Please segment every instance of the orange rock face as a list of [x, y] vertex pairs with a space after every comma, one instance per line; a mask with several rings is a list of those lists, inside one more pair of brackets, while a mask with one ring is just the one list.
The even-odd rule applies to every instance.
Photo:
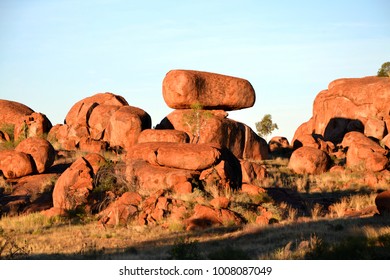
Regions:
[[206, 143], [228, 148], [238, 159], [260, 160], [268, 159], [268, 146], [265, 140], [261, 138], [248, 126], [244, 124], [227, 118], [223, 111], [214, 111], [200, 110], [194, 115], [194, 110], [175, 110], [162, 120], [158, 127], [164, 129], [174, 129], [184, 131], [189, 135], [191, 143], [205, 144]]
[[288, 166], [288, 168], [292, 169], [295, 173], [302, 174], [320, 174], [327, 171], [330, 161], [329, 156], [324, 152], [318, 149], [310, 147], [303, 146], [292, 153]]
[[128, 104], [124, 98], [120, 96], [110, 93], [99, 93], [92, 96], [83, 99], [74, 104], [68, 113], [65, 119], [65, 123], [70, 126], [75, 126], [73, 127], [82, 126], [87, 127], [88, 125], [89, 119], [93, 111], [97, 106], [102, 105], [106, 105], [123, 106]]
[[349, 147], [346, 156], [346, 166], [353, 168], [363, 168], [367, 170], [377, 172], [386, 169], [389, 163], [389, 159], [387, 157], [388, 152], [378, 144], [361, 133], [357, 132], [348, 132], [345, 136], [341, 144], [344, 147]]
[[183, 131], [180, 131], [172, 129], [146, 129], [141, 132], [138, 138], [138, 143], [159, 142], [181, 143], [188, 143], [189, 141], [189, 137], [187, 133]]
[[145, 143], [134, 145], [127, 154], [128, 158], [137, 159], [142, 159], [148, 161], [150, 164], [169, 167], [173, 168], [193, 170], [202, 170], [210, 167], [218, 161], [221, 155], [218, 149], [206, 144], [173, 143], [161, 143], [158, 142], [154, 143]]
[[[313, 134], [322, 135], [325, 141], [331, 141], [334, 143], [340, 143], [347, 132], [354, 131], [358, 131], [362, 132], [366, 129], [369, 133], [381, 138], [383, 130], [383, 123], [379, 125], [378, 120], [388, 124], [390, 117], [390, 79], [379, 77], [365, 77], [361, 78], [338, 79], [330, 83], [327, 90], [321, 91], [315, 99], [313, 107], [313, 116], [309, 121], [301, 125], [297, 130], [294, 136], [293, 142], [302, 134]], [[372, 128], [375, 123], [375, 128]], [[371, 127], [365, 128], [367, 126]]]
[[32, 137], [26, 139], [19, 143], [15, 150], [27, 154], [31, 155], [35, 163], [36, 168], [38, 173], [42, 173], [46, 171], [53, 164], [55, 157], [55, 151], [51, 144], [46, 140], [42, 138], [38, 137]]
[[109, 121], [103, 140], [105, 140], [109, 143], [111, 147], [119, 146], [127, 150], [132, 146], [137, 143], [138, 138], [141, 132], [145, 129], [151, 129], [151, 118], [146, 112], [141, 109], [135, 107], [129, 106], [123, 106], [118, 110], [114, 112]]
[[179, 109], [186, 109], [191, 108], [191, 105], [198, 104], [202, 105], [206, 109], [222, 109], [227, 111], [231, 110], [235, 110], [252, 107], [255, 101], [255, 92], [252, 86], [247, 80], [239, 78], [213, 73], [189, 70], [171, 70], [165, 77], [163, 81], [163, 96], [166, 103], [170, 108]]
[[53, 193], [53, 204], [54, 208], [68, 210], [76, 209], [78, 207], [86, 204], [90, 192], [93, 188], [93, 173], [92, 169], [87, 161], [83, 158], [79, 158], [67, 169], [62, 174], [57, 181], [54, 188]]
[[14, 124], [14, 125], [20, 122], [22, 118], [33, 113], [34, 111], [30, 108], [23, 104], [14, 101], [4, 100], [0, 99], [0, 124]]
[[31, 157], [24, 153], [12, 150], [4, 150], [0, 152], [0, 170], [3, 173], [4, 177], [10, 179], [22, 177], [28, 175], [33, 174], [34, 170], [34, 164], [32, 161]]

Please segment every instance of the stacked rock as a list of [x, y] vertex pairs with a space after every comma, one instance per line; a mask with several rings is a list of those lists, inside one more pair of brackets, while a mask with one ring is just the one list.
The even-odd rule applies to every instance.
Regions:
[[251, 84], [245, 79], [213, 73], [189, 70], [171, 70], [166, 76], [163, 81], [163, 97], [167, 105], [171, 108], [175, 110], [165, 118], [161, 122], [157, 127], [159, 129], [173, 129], [186, 132], [189, 136], [191, 143], [211, 143], [229, 149], [238, 159], [257, 160], [262, 160], [268, 158], [268, 149], [266, 141], [258, 136], [250, 127], [242, 123], [227, 118], [228, 114], [227, 111], [237, 110], [252, 107], [255, 101], [255, 92]]

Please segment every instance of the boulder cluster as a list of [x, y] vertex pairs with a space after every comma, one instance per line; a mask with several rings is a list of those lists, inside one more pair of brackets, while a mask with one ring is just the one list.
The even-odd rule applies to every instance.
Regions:
[[[97, 215], [101, 225], [106, 226], [135, 222], [141, 225], [179, 223], [189, 230], [203, 228], [214, 225], [238, 225], [244, 222], [243, 217], [231, 210], [229, 196], [232, 191], [239, 191], [256, 196], [266, 191], [256, 184], [267, 177], [267, 170], [261, 161], [279, 153], [290, 156], [288, 167], [294, 172], [300, 174], [320, 174], [324, 172], [345, 173], [357, 170], [376, 175], [364, 177], [368, 186], [388, 185], [390, 181], [389, 159], [390, 139], [390, 79], [374, 77], [355, 79], [341, 79], [330, 83], [328, 89], [319, 93], [315, 99], [312, 118], [297, 129], [291, 145], [285, 137], [274, 137], [268, 144], [247, 125], [228, 118], [228, 112], [253, 107], [256, 98], [254, 89], [247, 80], [214, 73], [186, 70], [173, 70], [167, 73], [162, 83], [162, 92], [165, 103], [174, 110], [153, 128], [150, 115], [142, 109], [132, 106], [121, 96], [111, 93], [99, 93], [76, 102], [67, 113], [63, 124], [52, 125], [46, 116], [14, 101], [0, 100], [0, 142], [18, 144], [0, 150], [0, 179], [12, 185], [12, 196], [0, 197], [0, 213], [43, 211], [44, 215], [70, 215], [82, 210]], [[390, 190], [379, 194], [376, 201], [379, 212], [390, 211]], [[273, 215], [264, 208], [258, 205], [256, 223], [267, 224]], [[207, 197], [197, 195], [197, 190], [201, 190]], [[188, 204], [188, 196], [193, 196]]]
[[[110, 93], [99, 93], [81, 100], [72, 106], [66, 116], [64, 123], [39, 131], [29, 123], [22, 130], [24, 140], [13, 150], [0, 151], [0, 170], [5, 178], [18, 178], [47, 171], [53, 163], [55, 154], [59, 158], [65, 154], [77, 151], [80, 155], [78, 159], [66, 165], [56, 178], [52, 193], [52, 205], [43, 211], [47, 215], [65, 215], [82, 208], [98, 215], [103, 226], [129, 222], [130, 218], [142, 224], [155, 224], [167, 219], [179, 220], [191, 229], [217, 224], [242, 223], [240, 216], [228, 209], [229, 200], [225, 195], [234, 190], [243, 190], [255, 195], [264, 190], [251, 183], [266, 177], [266, 168], [255, 161], [268, 158], [268, 144], [246, 125], [228, 118], [227, 111], [243, 109], [253, 106], [255, 99], [255, 92], [251, 84], [244, 79], [206, 72], [183, 70], [171, 70], [163, 80], [163, 97], [169, 107], [175, 110], [165, 118], [153, 129], [150, 115], [142, 109], [132, 106], [121, 96]], [[191, 210], [187, 209], [185, 201], [179, 199], [180, 195], [192, 194], [194, 189], [201, 187], [213, 194], [214, 202], [206, 205], [200, 201]], [[13, 108], [10, 112], [21, 112], [22, 125], [26, 115], [37, 114], [24, 105], [3, 99], [0, 105]], [[16, 130], [21, 122], [11, 117], [0, 121], [5, 124], [11, 123]], [[32, 130], [36, 131], [36, 135], [30, 135]]]
[[[300, 126], [296, 131], [292, 142], [294, 149], [289, 162], [289, 167], [297, 173], [318, 174], [328, 171], [340, 173], [362, 171], [366, 174], [364, 178], [366, 184], [373, 186], [379, 185], [390, 186], [390, 152], [390, 79], [381, 77], [365, 77], [363, 78], [352, 78], [335, 80], [329, 84], [328, 89], [322, 91], [316, 96], [313, 107], [313, 115], [310, 120]], [[376, 205], [380, 211], [385, 209], [383, 199], [381, 199], [381, 206]], [[389, 197], [389, 191], [377, 197]], [[390, 210], [390, 202], [387, 198], [387, 210]], [[338, 164], [331, 164], [332, 160], [338, 162]]]

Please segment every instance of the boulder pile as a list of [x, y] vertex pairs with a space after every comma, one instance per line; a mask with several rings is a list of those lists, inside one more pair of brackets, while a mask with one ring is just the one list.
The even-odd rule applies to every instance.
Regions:
[[[248, 126], [227, 118], [227, 111], [244, 109], [253, 106], [255, 99], [255, 92], [248, 80], [212, 73], [188, 70], [172, 70], [164, 77], [162, 94], [167, 105], [175, 110], [160, 122], [155, 129], [151, 129], [152, 122], [148, 113], [139, 108], [130, 106], [124, 97], [110, 93], [99, 93], [76, 102], [70, 109], [63, 124], [58, 124], [43, 132], [47, 134], [47, 140], [32, 136], [33, 127], [32, 120], [39, 120], [38, 115], [31, 109], [19, 103], [3, 101], [0, 105], [12, 109], [18, 117], [3, 116], [0, 123], [9, 124], [10, 120], [19, 131], [20, 123], [28, 125], [21, 130], [27, 138], [13, 150], [0, 151], [0, 168], [5, 178], [17, 178], [37, 173], [44, 173], [52, 166], [56, 153], [59, 160], [64, 155], [71, 153], [80, 155], [75, 161], [61, 165], [62, 170], [57, 173], [58, 167], [52, 167], [57, 178], [51, 187], [53, 201], [42, 209], [46, 215], [67, 215], [80, 209], [97, 214], [102, 226], [124, 224], [131, 219], [143, 225], [161, 223], [168, 220], [180, 222], [188, 229], [225, 224], [240, 224], [243, 220], [238, 214], [228, 209], [229, 199], [225, 196], [232, 190], [240, 190], [255, 195], [265, 191], [253, 184], [266, 177], [267, 173], [263, 165], [253, 162], [268, 158], [268, 144]], [[206, 206], [201, 201], [189, 207], [187, 202], [176, 197], [192, 194], [195, 188], [203, 188], [214, 197], [214, 202]], [[6, 131], [2, 131], [0, 139], [10, 139]], [[111, 160], [102, 156], [112, 155]]]
[[[314, 155], [320, 152], [306, 149], [309, 147], [319, 150], [334, 158], [342, 159], [345, 163], [344, 167], [354, 170], [361, 169], [371, 172], [383, 172], [384, 176], [388, 178], [389, 154], [390, 145], [388, 144], [390, 125], [390, 82], [389, 78], [373, 77], [340, 79], [330, 83], [327, 90], [321, 91], [315, 99], [313, 107], [313, 117], [307, 122], [302, 124], [296, 131], [292, 142], [295, 150], [290, 161], [290, 166], [295, 172], [312, 174], [326, 172], [332, 166], [328, 164], [326, 169], [323, 164], [317, 164], [320, 157]], [[298, 161], [311, 162], [306, 165], [313, 164], [318, 168], [301, 168]], [[303, 153], [302, 148], [307, 150]]]
[[[390, 180], [390, 87], [390, 79], [381, 77], [366, 77], [362, 78], [339, 79], [330, 83], [327, 89], [320, 92], [315, 99], [313, 107], [313, 115], [310, 120], [304, 123], [296, 130], [293, 140], [294, 151], [289, 162], [289, 167], [297, 173], [317, 174], [328, 171], [342, 173], [355, 171], [364, 172], [366, 175], [364, 179], [366, 184], [374, 187], [388, 189]], [[389, 190], [379, 194], [376, 200], [377, 210], [381, 213], [390, 210]], [[331, 157], [338, 163], [333, 167], [330, 162]]]

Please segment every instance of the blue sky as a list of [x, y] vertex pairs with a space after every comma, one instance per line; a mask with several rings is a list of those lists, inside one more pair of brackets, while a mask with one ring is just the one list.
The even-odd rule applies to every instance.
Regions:
[[264, 114], [270, 113], [280, 128], [273, 133], [291, 139], [297, 127], [311, 117], [314, 97], [333, 80], [339, 78], [375, 75], [382, 63], [390, 60], [390, 0], [320, 1], [264, 1], [260, 0], [222, 1], [204, 0], [190, 1], [141, 1], [99, 0], [95, 1], [29, 0], [0, 0], [0, 98], [17, 101], [47, 115], [53, 124], [62, 123], [68, 111], [74, 103], [81, 99], [99, 92], [112, 92], [123, 96], [132, 105], [142, 108], [150, 114], [154, 125], [172, 111], [164, 102], [161, 91], [162, 81], [166, 73], [172, 69], [190, 69], [207, 71], [245, 78], [251, 82], [256, 92], [256, 102], [254, 107], [230, 113], [230, 118], [243, 122], [254, 128], [255, 122], [260, 120]]

